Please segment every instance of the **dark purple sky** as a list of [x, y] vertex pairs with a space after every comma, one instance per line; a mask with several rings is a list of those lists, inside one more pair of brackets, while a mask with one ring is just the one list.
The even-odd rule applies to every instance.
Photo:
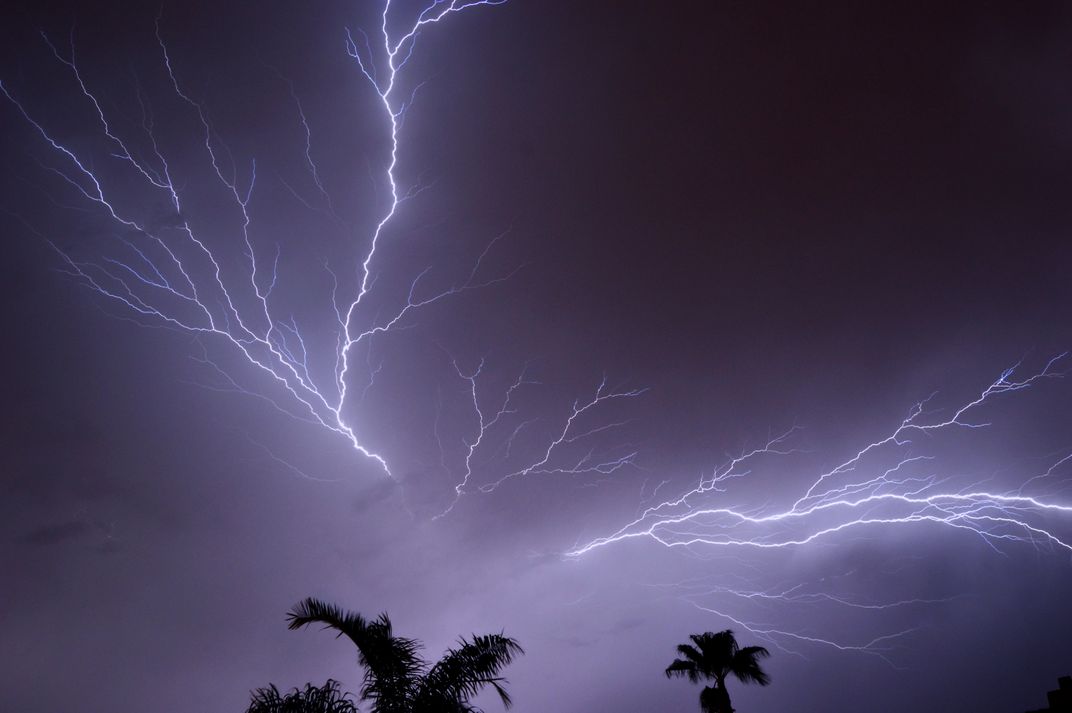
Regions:
[[[228, 392], [228, 378], [291, 409], [283, 393], [220, 340], [156, 327], [70, 277], [42, 235], [77, 262], [107, 260], [144, 235], [121, 229], [55, 173], [72, 167], [0, 96], [0, 223], [7, 252], [0, 283], [5, 317], [0, 550], [0, 709], [14, 711], [242, 711], [251, 688], [336, 678], [355, 690], [361, 679], [348, 646], [316, 631], [287, 632], [282, 615], [299, 598], [315, 594], [367, 614], [388, 610], [401, 633], [423, 639], [435, 655], [462, 633], [506, 630], [528, 651], [508, 672], [518, 711], [697, 710], [697, 688], [661, 674], [689, 633], [734, 628], [742, 641], [772, 648], [770, 688], [731, 688], [737, 710], [1020, 711], [1039, 706], [1058, 675], [1072, 673], [1072, 560], [1059, 544], [991, 539], [934, 523], [863, 527], [787, 548], [676, 547], [637, 537], [569, 559], [563, 553], [628, 524], [642, 507], [681, 495], [729, 459], [796, 425], [791, 456], [760, 458], [751, 474], [696, 502], [760, 514], [789, 508], [818, 475], [893, 431], [914, 405], [937, 391], [926, 416], [940, 422], [1022, 358], [1025, 378], [1071, 346], [1072, 13], [1061, 4], [830, 4], [805, 10], [792, 3], [511, 3], [458, 14], [422, 34], [404, 78], [406, 94], [425, 79], [400, 133], [399, 183], [425, 186], [385, 228], [364, 321], [397, 313], [414, 276], [430, 266], [420, 296], [461, 282], [491, 239], [507, 230], [481, 263], [481, 279], [511, 278], [422, 308], [355, 354], [344, 418], [390, 465], [395, 482], [336, 433], [285, 417], [263, 398]], [[375, 93], [346, 52], [345, 27], [377, 30], [378, 2], [166, 4], [160, 26], [179, 82], [210, 117], [218, 152], [243, 181], [257, 158], [250, 238], [263, 266], [279, 251], [276, 316], [302, 326], [314, 377], [330, 383], [335, 342], [328, 263], [350, 291], [385, 203], [388, 130]], [[142, 225], [167, 233], [182, 218], [196, 223], [231, 283], [246, 281], [240, 214], [210, 168], [196, 111], [174, 95], [154, 33], [155, 3], [112, 2], [90, 10], [62, 3], [14, 8], [0, 24], [0, 81], [53, 138], [76, 151]], [[1065, 379], [1045, 379], [972, 412], [988, 429], [951, 428], [859, 466], [868, 474], [921, 454], [942, 492], [1010, 493], [1072, 452], [1072, 389]], [[44, 29], [65, 58], [72, 26], [79, 70], [117, 130], [146, 153], [138, 86], [185, 203], [181, 216], [112, 156], [90, 101], [37, 33]], [[609, 389], [648, 391], [592, 409], [569, 437], [618, 423], [556, 450], [555, 467], [638, 455], [613, 473], [530, 473], [479, 491], [542, 453], [577, 399], [589, 400], [605, 373]], [[477, 395], [491, 414], [527, 362], [530, 384], [474, 459], [471, 486], [445, 518], [477, 424], [468, 390], [450, 360], [468, 374], [484, 359]], [[1072, 460], [1026, 491], [1051, 503], [1072, 505]], [[305, 137], [287, 79], [301, 102], [332, 216], [305, 163]], [[1072, 513], [1017, 514], [1070, 543]], [[851, 647], [901, 632], [874, 651], [842, 650], [801, 636]], [[678, 531], [711, 535], [720, 525], [700, 517]], [[393, 20], [401, 27], [419, 6], [399, 1]]]

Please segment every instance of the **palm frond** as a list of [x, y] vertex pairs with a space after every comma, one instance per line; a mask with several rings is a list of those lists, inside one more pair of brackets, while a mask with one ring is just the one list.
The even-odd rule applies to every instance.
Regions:
[[251, 703], [246, 713], [357, 713], [357, 709], [350, 697], [349, 693], [342, 692], [337, 681], [330, 679], [321, 688], [308, 683], [303, 691], [296, 688], [291, 692], [284, 695], [272, 684], [267, 687], [259, 689], [251, 694]]
[[702, 635], [703, 643], [700, 647], [706, 657], [718, 661], [729, 662], [738, 651], [738, 645], [733, 631], [728, 629], [715, 633], [708, 632]]
[[677, 645], [677, 652], [683, 656], [686, 659], [700, 665], [703, 661], [703, 654], [693, 646], [686, 644]]
[[274, 684], [269, 684], [269, 686], [257, 689], [251, 693], [251, 702], [246, 713], [269, 713], [272, 711], [282, 710], [282, 706], [283, 696]]
[[513, 702], [504, 687], [505, 679], [499, 676], [500, 671], [518, 656], [524, 653], [517, 641], [502, 634], [474, 635], [471, 640], [461, 639], [458, 648], [450, 649], [427, 673], [422, 682], [419, 700], [429, 704], [434, 700], [441, 700], [468, 708], [467, 700], [489, 685], [497, 692], [505, 707], [509, 708]]
[[759, 646], [752, 646], [748, 647], [744, 647], [739, 650], [738, 654], [745, 657], [750, 657], [756, 659], [756, 660], [770, 657], [770, 652], [765, 647]]
[[326, 628], [333, 628], [341, 635], [346, 635], [357, 643], [357, 639], [366, 636], [370, 624], [359, 614], [342, 610], [336, 605], [325, 602], [312, 597], [308, 597], [293, 607], [286, 615], [289, 629], [295, 630], [310, 624], [319, 623], [324, 624]]
[[691, 683], [699, 683], [701, 679], [711, 677], [695, 662], [690, 660], [680, 659], [675, 659], [665, 670], [665, 674], [668, 678], [677, 677], [687, 677]]
[[401, 710], [408, 706], [417, 683], [424, 669], [424, 664], [419, 655], [419, 644], [414, 640], [393, 635], [393, 625], [385, 613], [370, 622], [357, 613], [345, 611], [334, 605], [312, 598], [307, 598], [294, 607], [287, 615], [290, 629], [297, 629], [313, 623], [322, 623], [327, 628], [335, 629], [338, 635], [345, 635], [355, 644], [359, 654], [359, 662], [366, 670], [360, 698], [372, 700], [376, 710]]
[[744, 647], [738, 651], [731, 662], [730, 669], [733, 675], [744, 683], [754, 683], [765, 686], [770, 684], [770, 677], [762, 668], [759, 663], [760, 659], [769, 657], [771, 653], [765, 648], [760, 646]]

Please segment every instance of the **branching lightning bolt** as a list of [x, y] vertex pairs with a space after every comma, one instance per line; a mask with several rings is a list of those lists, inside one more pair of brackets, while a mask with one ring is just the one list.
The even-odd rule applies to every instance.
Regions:
[[[406, 326], [411, 316], [422, 309], [459, 293], [493, 285], [509, 278], [512, 273], [485, 279], [479, 275], [486, 256], [502, 235], [491, 241], [477, 259], [464, 282], [431, 293], [421, 287], [431, 267], [413, 277], [406, 300], [383, 318], [363, 319], [363, 307], [376, 284], [376, 268], [389, 225], [403, 203], [422, 189], [403, 190], [397, 177], [405, 118], [422, 84], [404, 92], [401, 80], [420, 34], [461, 11], [504, 4], [505, 0], [434, 0], [401, 32], [392, 32], [392, 1], [384, 0], [377, 42], [364, 33], [346, 30], [345, 49], [375, 93], [387, 130], [389, 153], [383, 175], [390, 194], [360, 256], [359, 282], [352, 297], [342, 298], [336, 272], [324, 265], [334, 284], [331, 306], [337, 333], [332, 378], [318, 380], [309, 360], [316, 346], [305, 339], [300, 325], [273, 294], [278, 283], [279, 247], [268, 256], [259, 255], [253, 235], [257, 223], [251, 206], [257, 184], [257, 162], [252, 158], [242, 170], [215, 130], [207, 109], [183, 83], [156, 17], [156, 37], [164, 70], [174, 96], [192, 112], [212, 174], [230, 201], [236, 223], [229, 229], [240, 242], [246, 263], [244, 277], [230, 274], [218, 249], [186, 212], [183, 189], [173, 175], [173, 167], [154, 129], [151, 111], [138, 86], [142, 139], [150, 149], [142, 157], [114, 126], [76, 61], [73, 31], [66, 55], [44, 32], [42, 38], [57, 60], [70, 71], [115, 161], [167, 201], [172, 213], [170, 224], [158, 225], [127, 208], [121, 190], [109, 186], [110, 174], [96, 169], [91, 156], [56, 137], [2, 81], [0, 92], [61, 161], [61, 168], [47, 168], [120, 228], [126, 254], [82, 261], [51, 242], [67, 272], [98, 294], [128, 310], [138, 320], [189, 333], [204, 345], [211, 339], [228, 345], [249, 365], [276, 384], [280, 395], [245, 388], [202, 348], [196, 359], [220, 378], [217, 390], [245, 393], [267, 402], [273, 409], [341, 436], [360, 454], [374, 461], [387, 475], [393, 477], [386, 458], [362, 439], [347, 416], [348, 410], [362, 401], [379, 369], [371, 364], [371, 339]], [[307, 171], [335, 221], [340, 220], [313, 153], [313, 130], [292, 82], [283, 78], [296, 107]], [[464, 471], [447, 512], [468, 489], [476, 451], [504, 413], [486, 421], [476, 393], [476, 375], [459, 375], [471, 382], [479, 436], [466, 444]], [[524, 472], [543, 472], [583, 412], [627, 394], [605, 393], [603, 385], [592, 402], [574, 409], [556, 440]], [[358, 346], [368, 348], [369, 382], [354, 390], [351, 376]], [[574, 469], [604, 471], [614, 464], [581, 462]], [[289, 191], [307, 206], [313, 207], [287, 183]], [[515, 426], [515, 435], [532, 419]]]
[[[948, 489], [951, 479], [928, 471], [936, 457], [908, 452], [915, 436], [933, 437], [953, 430], [978, 431], [992, 425], [976, 417], [981, 408], [1006, 394], [1026, 390], [1044, 379], [1062, 376], [1058, 368], [1068, 355], [1061, 354], [1027, 377], [1016, 378], [1016, 368], [1007, 369], [975, 397], [960, 404], [948, 418], [936, 418], [925, 410], [929, 399], [916, 404], [892, 432], [864, 446], [840, 464], [815, 476], [792, 503], [748, 508], [733, 505], [728, 496], [728, 482], [748, 476], [752, 465], [767, 457], [792, 454], [785, 446], [794, 429], [768, 440], [763, 446], [741, 454], [701, 479], [697, 485], [677, 497], [644, 507], [633, 519], [611, 533], [579, 545], [566, 554], [572, 558], [590, 556], [598, 550], [639, 540], [703, 556], [722, 551], [733, 556], [794, 548], [827, 541], [851, 532], [925, 525], [950, 528], [976, 536], [996, 551], [1008, 544], [1017, 543], [1072, 554], [1072, 537], [1065, 533], [1072, 518], [1072, 504], [1025, 492], [1027, 486], [1052, 477], [1057, 469], [1072, 460], [1072, 453], [1061, 456], [1043, 473], [1030, 478], [1015, 490], [992, 492], [976, 482], [958, 489]], [[912, 630], [887, 635], [863, 644], [846, 644], [752, 622], [731, 615], [724, 606], [716, 609], [698, 602], [709, 597], [773, 601], [785, 604], [826, 603], [858, 608], [884, 609], [924, 601], [916, 599], [863, 604], [828, 593], [804, 593], [797, 587], [767, 589], [706, 583], [700, 591], [677, 585], [676, 591], [695, 606], [718, 614], [780, 646], [778, 639], [823, 644], [837, 648], [883, 654], [889, 649], [881, 647]]]
[[[694, 505], [709, 493], [722, 493], [725, 481], [747, 476], [746, 465], [761, 456], [788, 454], [780, 447], [793, 432], [787, 432], [734, 459], [681, 496], [645, 508], [639, 516], [610, 535], [596, 539], [567, 553], [575, 557], [624, 540], [643, 538], [670, 547], [711, 546], [767, 549], [803, 545], [848, 529], [867, 526], [929, 522], [970, 530], [989, 542], [1025, 539], [1033, 543], [1046, 543], [1072, 552], [1071, 543], [1016, 516], [1017, 512], [1072, 514], [1072, 506], [1049, 502], [1017, 492], [995, 493], [971, 489], [949, 492], [939, 490], [944, 481], [935, 476], [913, 477], [900, 474], [908, 465], [928, 460], [927, 456], [900, 456], [877, 472], [864, 468], [866, 458], [886, 448], [898, 453], [912, 444], [910, 433], [929, 434], [952, 429], [982, 429], [990, 424], [968, 419], [975, 410], [1001, 394], [1024, 390], [1043, 378], [1059, 376], [1054, 367], [1067, 356], [1063, 354], [1049, 361], [1042, 370], [1022, 380], [1014, 380], [1014, 369], [1006, 370], [974, 399], [960, 406], [948, 419], [921, 423], [927, 401], [918, 403], [892, 433], [865, 446], [841, 464], [817, 476], [801, 497], [784, 509], [767, 512], [748, 512], [732, 508]], [[878, 507], [899, 508], [904, 512], [852, 517], [853, 513]], [[837, 516], [833, 523], [816, 525], [822, 516]]]

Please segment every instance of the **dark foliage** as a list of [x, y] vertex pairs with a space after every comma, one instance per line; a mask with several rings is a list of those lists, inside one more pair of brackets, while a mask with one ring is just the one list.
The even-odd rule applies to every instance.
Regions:
[[732, 713], [733, 709], [726, 688], [726, 680], [732, 676], [745, 683], [756, 683], [764, 686], [770, 683], [769, 675], [761, 668], [759, 660], [770, 655], [767, 649], [757, 646], [740, 648], [731, 629], [715, 633], [709, 632], [689, 636], [693, 644], [682, 644], [677, 647], [680, 658], [674, 660], [665, 670], [667, 677], [686, 677], [691, 683], [715, 680], [715, 686], [706, 686], [700, 694], [701, 710], [705, 713]]
[[321, 688], [308, 683], [303, 691], [296, 688], [284, 695], [273, 685], [255, 690], [251, 696], [251, 701], [246, 713], [357, 713], [357, 708], [351, 699], [350, 694], [341, 692], [337, 681], [330, 679]]
[[366, 669], [360, 697], [371, 702], [373, 713], [463, 713], [480, 711], [468, 701], [488, 685], [495, 690], [506, 707], [510, 706], [511, 700], [503, 685], [507, 682], [498, 673], [523, 651], [515, 640], [500, 634], [474, 636], [468, 640], [462, 638], [456, 648], [449, 649], [439, 661], [430, 666], [420, 655], [420, 643], [412, 639], [395, 636], [389, 616], [382, 614], [373, 621], [313, 598], [307, 598], [288, 613], [289, 628], [296, 629], [317, 622], [350, 639], [358, 649], [358, 661]]

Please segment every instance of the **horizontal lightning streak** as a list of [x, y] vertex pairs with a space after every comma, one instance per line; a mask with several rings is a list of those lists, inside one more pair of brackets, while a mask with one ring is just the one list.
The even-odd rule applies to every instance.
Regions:
[[[852, 527], [874, 524], [899, 524], [929, 522], [970, 529], [986, 539], [1018, 539], [987, 526], [998, 522], [1022, 530], [1032, 542], [1035, 535], [1060, 548], [1072, 550], [1072, 544], [1013, 515], [1020, 512], [1072, 514], [1072, 505], [1050, 502], [1018, 493], [995, 493], [973, 489], [966, 492], [932, 492], [941, 483], [933, 478], [897, 477], [905, 466], [930, 460], [925, 456], [903, 457], [874, 476], [833, 485], [837, 476], [852, 476], [867, 457], [888, 446], [898, 450], [910, 444], [904, 434], [913, 431], [931, 433], [960, 427], [976, 429], [989, 425], [965, 420], [969, 413], [1001, 394], [1023, 390], [1043, 378], [1059, 376], [1054, 367], [1068, 355], [1062, 354], [1050, 360], [1042, 370], [1020, 381], [1013, 380], [1014, 369], [1006, 370], [975, 398], [960, 406], [949, 419], [919, 423], [925, 401], [917, 404], [892, 433], [863, 447], [845, 462], [815, 477], [802, 496], [786, 509], [761, 515], [747, 513], [733, 507], [705, 507], [689, 504], [704, 495], [719, 491], [717, 484], [747, 475], [744, 465], [760, 456], [783, 455], [789, 452], [778, 447], [792, 434], [792, 430], [735, 459], [683, 495], [645, 508], [641, 514], [613, 533], [591, 541], [567, 553], [574, 557], [629, 539], [647, 538], [669, 547], [709, 546], [775, 548], [802, 545]], [[874, 505], [907, 505], [907, 512], [898, 515], [848, 518], [797, 536], [771, 527], [779, 524], [811, 523], [820, 514], [839, 514]], [[693, 524], [705, 531], [755, 526], [757, 533], [742, 538], [719, 533], [680, 536], [674, 525]], [[1054, 467], [1072, 457], [1065, 456]]]
[[[666, 548], [698, 552], [762, 552], [801, 547], [857, 530], [932, 525], [970, 533], [998, 552], [1001, 543], [1022, 543], [1072, 554], [1072, 539], [1055, 529], [1055, 522], [1072, 522], [1072, 504], [1025, 493], [1026, 485], [1047, 478], [1072, 459], [1072, 454], [1064, 454], [1044, 472], [1026, 481], [1019, 489], [994, 493], [978, 484], [952, 491], [946, 487], [949, 478], [916, 474], [917, 470], [935, 465], [934, 456], [905, 454], [913, 434], [935, 435], [957, 429], [979, 430], [991, 425], [974, 416], [981, 408], [1003, 395], [1028, 389], [1043, 379], [1062, 376], [1057, 368], [1068, 356], [1062, 353], [1025, 378], [1015, 378], [1016, 367], [1007, 369], [974, 398], [965, 401], [946, 418], [928, 418], [922, 401], [889, 434], [865, 445], [842, 463], [817, 475], [803, 486], [801, 495], [787, 506], [744, 509], [728, 500], [726, 482], [747, 476], [758, 459], [793, 453], [784, 445], [795, 429], [773, 438], [759, 448], [743, 453], [679, 496], [644, 507], [634, 518], [613, 532], [578, 545], [564, 554], [571, 559], [590, 556], [597, 550], [634, 541], [648, 541]], [[881, 644], [908, 634], [910, 629], [860, 644], [849, 644], [749, 622], [727, 612], [726, 606], [705, 606], [694, 600], [706, 596], [787, 604], [826, 604], [877, 611], [910, 604], [946, 601], [909, 598], [892, 602], [863, 604], [825, 593], [803, 593], [796, 587], [779, 590], [734, 587], [718, 584], [700, 590], [682, 585], [668, 585], [694, 606], [719, 615], [784, 649], [788, 642], [818, 644], [846, 650], [885, 654]]]

